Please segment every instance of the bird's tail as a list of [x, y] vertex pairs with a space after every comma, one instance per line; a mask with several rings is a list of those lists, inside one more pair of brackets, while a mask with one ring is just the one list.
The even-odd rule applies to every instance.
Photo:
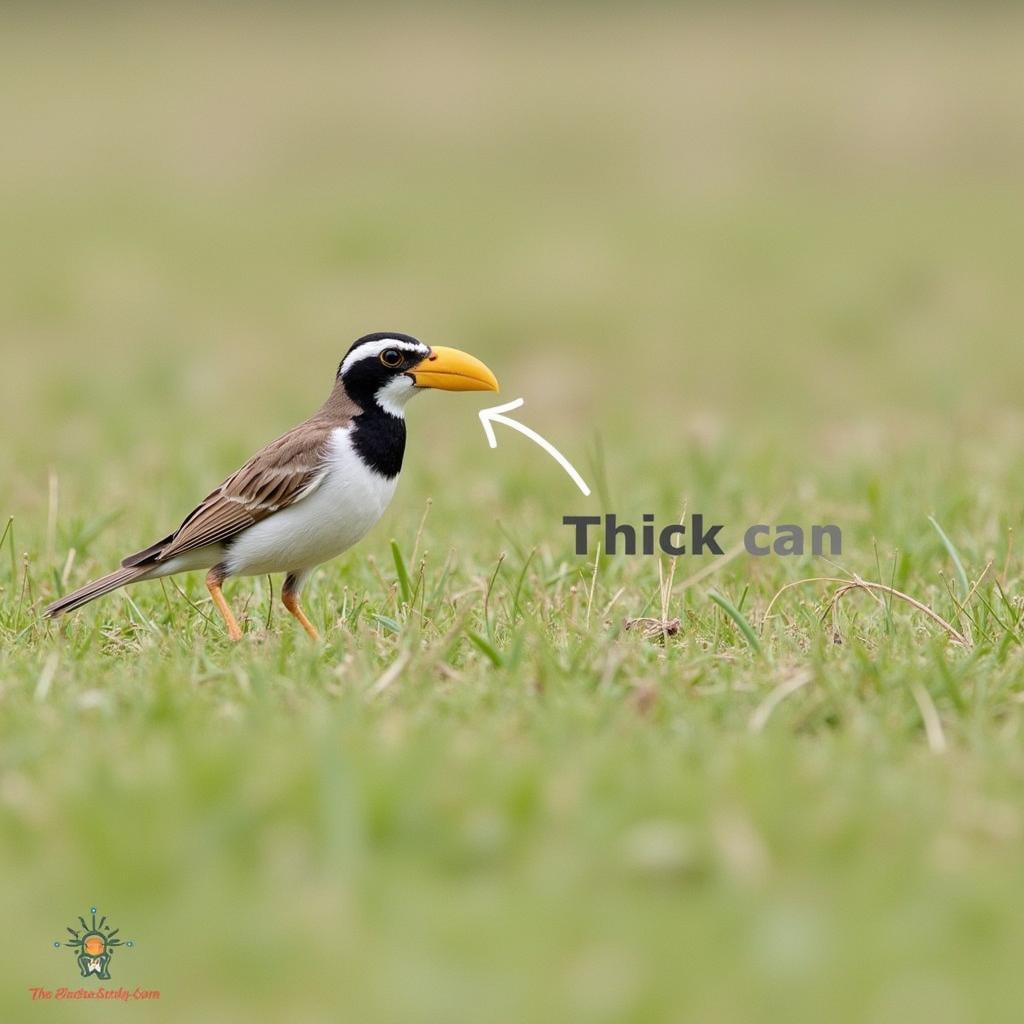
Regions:
[[116, 589], [142, 578], [148, 573], [150, 566], [121, 568], [88, 584], [52, 603], [45, 609], [44, 614], [47, 618], [56, 618]]

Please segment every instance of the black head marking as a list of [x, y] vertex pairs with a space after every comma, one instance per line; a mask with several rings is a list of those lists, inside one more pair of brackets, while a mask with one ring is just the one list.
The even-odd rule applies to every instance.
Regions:
[[338, 374], [340, 378], [346, 360], [356, 352], [362, 346], [386, 340], [393, 340], [419, 347], [426, 347], [421, 341], [413, 336], [399, 332], [374, 332], [361, 337], [352, 344], [339, 364]]
[[338, 375], [350, 397], [365, 409], [381, 390], [397, 377], [406, 375], [430, 353], [429, 347], [411, 336], [392, 332], [377, 332], [363, 337], [353, 344], [339, 366]]
[[405, 418], [367, 412], [354, 418], [351, 436], [352, 445], [365, 465], [382, 476], [392, 478], [398, 475], [402, 467], [406, 442], [406, 425]]
[[429, 347], [412, 336], [397, 332], [377, 332], [358, 339], [350, 348], [339, 366], [338, 375], [347, 394], [362, 410], [353, 420], [352, 443], [363, 462], [374, 471], [386, 477], [394, 477], [399, 473], [403, 460], [406, 436], [405, 420], [401, 413], [382, 407], [378, 399], [384, 389], [398, 377], [404, 376], [430, 353]]

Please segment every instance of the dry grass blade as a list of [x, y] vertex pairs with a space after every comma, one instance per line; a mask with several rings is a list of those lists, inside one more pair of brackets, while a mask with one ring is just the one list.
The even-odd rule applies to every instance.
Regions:
[[[670, 620], [669, 615], [674, 579], [678, 561], [678, 555], [669, 559], [669, 571], [667, 581], [663, 571], [662, 561], [659, 557], [658, 567], [659, 571], [659, 588], [661, 611], [661, 617], [663, 624], [663, 635], [662, 639], [663, 645], [667, 647], [669, 636], [675, 634], [669, 632], [667, 624], [671, 621], [675, 621], [677, 632], [679, 619]], [[688, 499], [684, 499], [678, 522], [681, 524], [685, 521], [688, 504]]]
[[838, 589], [832, 598], [825, 614], [835, 613], [839, 602], [846, 594], [858, 590], [870, 592], [879, 591], [904, 602], [919, 611], [945, 630], [954, 641], [964, 647], [970, 647], [968, 639], [950, 623], [929, 607], [916, 599], [890, 586], [857, 578]]
[[[784, 586], [772, 597], [763, 616], [761, 629], [762, 633], [775, 604], [782, 594], [793, 588], [810, 583], [836, 583], [841, 585], [831, 598], [823, 614], [823, 618], [829, 614], [835, 615], [839, 601], [848, 593], [855, 590], [860, 590], [869, 594], [879, 605], [884, 606], [883, 602], [876, 592], [886, 594], [910, 605], [925, 615], [946, 631], [955, 642], [965, 647], [972, 646], [967, 637], [932, 609], [916, 599], [888, 585], [864, 580], [854, 575], [853, 580], [831, 577], [815, 577], [794, 581]], [[978, 586], [977, 582], [970, 592], [974, 593]]]
[[589, 629], [594, 598], [600, 562], [601, 552], [600, 542], [597, 546], [590, 589], [588, 594], [586, 618], [586, 628]]
[[410, 561], [415, 563], [427, 518], [431, 510], [433, 499], [429, 497], [426, 500], [423, 516], [421, 518], [414, 541]]
[[367, 691], [366, 696], [367, 701], [372, 700], [379, 696], [395, 682], [412, 659], [410, 650], [405, 650], [396, 658]]
[[668, 637], [677, 635], [681, 626], [680, 618], [666, 619], [651, 617], [641, 617], [639, 618], [627, 618], [624, 623], [626, 631], [638, 630], [645, 639], [665, 643]]
[[777, 706], [788, 697], [810, 682], [813, 677], [810, 671], [805, 670], [795, 675], [775, 688], [771, 692], [757, 708], [752, 715], [748, 724], [749, 731], [753, 733], [760, 733], [764, 728], [770, 716]]
[[968, 605], [980, 585], [986, 577], [994, 563], [990, 560], [986, 565], [982, 572], [971, 588], [963, 602], [961, 607], [964, 608]]
[[744, 543], [740, 542], [727, 550], [723, 555], [718, 557], [710, 564], [682, 580], [678, 586], [679, 591], [683, 591], [689, 588], [721, 570], [733, 560], [746, 551]]
[[[761, 629], [762, 633], [773, 608], [776, 602], [783, 593], [796, 587], [812, 583], [829, 582], [843, 585], [850, 584], [850, 580], [846, 578], [828, 577], [813, 577], [794, 581], [785, 585], [776, 592], [769, 602], [762, 619]], [[876, 595], [872, 595], [880, 605], [885, 603]]]
[[59, 651], [52, 651], [47, 658], [37, 681], [34, 693], [34, 700], [38, 703], [45, 702], [49, 694], [51, 686], [56, 674], [59, 663]]
[[924, 726], [929, 747], [932, 752], [938, 754], [944, 753], [947, 748], [947, 743], [939, 714], [930, 694], [920, 682], [915, 681], [911, 686], [911, 690], [920, 712]]

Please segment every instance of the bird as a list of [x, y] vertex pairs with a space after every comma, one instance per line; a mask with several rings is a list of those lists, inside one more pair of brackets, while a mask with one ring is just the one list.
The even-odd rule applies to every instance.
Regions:
[[340, 362], [330, 395], [313, 415], [264, 447], [208, 495], [185, 518], [175, 531], [123, 560], [118, 569], [49, 604], [43, 614], [52, 620], [126, 585], [196, 570], [207, 570], [206, 586], [233, 642], [242, 639], [242, 631], [223, 592], [224, 582], [232, 577], [285, 573], [281, 602], [313, 640], [320, 637], [300, 605], [300, 592], [315, 568], [352, 547], [378, 522], [394, 495], [406, 447], [405, 407], [409, 399], [427, 389], [454, 391], [499, 391], [496, 376], [482, 361], [458, 349], [428, 345], [405, 333], [375, 332], [356, 339]]

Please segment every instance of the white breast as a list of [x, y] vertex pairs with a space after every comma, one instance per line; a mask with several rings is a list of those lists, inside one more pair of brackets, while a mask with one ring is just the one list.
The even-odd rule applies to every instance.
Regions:
[[229, 575], [254, 575], [310, 569], [335, 557], [359, 541], [381, 517], [394, 493], [398, 478], [386, 478], [368, 468], [352, 447], [348, 429], [337, 428], [332, 435], [326, 455], [324, 475], [317, 486], [306, 497], [248, 529], [232, 543], [225, 559]]

